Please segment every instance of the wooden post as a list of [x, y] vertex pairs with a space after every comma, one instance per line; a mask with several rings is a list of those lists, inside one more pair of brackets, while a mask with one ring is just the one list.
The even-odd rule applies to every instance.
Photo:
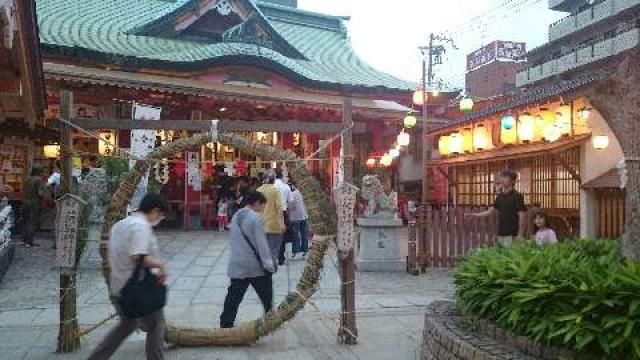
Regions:
[[[338, 332], [338, 342], [344, 344], [357, 344], [357, 338], [356, 316], [355, 301], [355, 268], [354, 264], [355, 256], [355, 249], [351, 248], [348, 254], [339, 255], [340, 261], [341, 295], [341, 307], [342, 311], [340, 324], [340, 328]], [[354, 165], [352, 135], [352, 130], [347, 130], [342, 137], [342, 146], [344, 157], [344, 182], [353, 183], [354, 173]], [[343, 102], [343, 123], [345, 127], [353, 127], [352, 108], [352, 103], [351, 99], [345, 98]]]
[[[65, 353], [72, 352], [80, 347], [80, 339], [78, 336], [78, 324], [77, 319], [75, 273], [76, 267], [74, 266], [68, 271], [61, 271], [60, 276], [60, 301], [59, 308], [60, 315], [59, 332], [57, 346], [57, 352]], [[72, 168], [72, 156], [71, 152], [73, 145], [72, 128], [61, 121], [60, 137], [61, 151], [61, 184], [62, 194], [67, 194], [71, 192], [71, 188], [72, 178], [71, 174]], [[60, 118], [66, 120], [71, 119], [71, 115], [73, 103], [73, 94], [67, 90], [62, 90], [60, 96]], [[56, 224], [57, 229], [60, 224]]]

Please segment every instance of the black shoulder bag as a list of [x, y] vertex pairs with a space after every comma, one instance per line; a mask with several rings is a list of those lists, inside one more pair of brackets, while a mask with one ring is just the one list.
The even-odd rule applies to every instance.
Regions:
[[[151, 273], [150, 268], [143, 268], [142, 263], [146, 255], [141, 255], [137, 263], [132, 275], [120, 292], [119, 306], [124, 316], [130, 319], [134, 319], [144, 317], [153, 313], [161, 309], [166, 305], [167, 293], [167, 289], [165, 285], [159, 283], [157, 277]], [[144, 275], [141, 279], [140, 274], [142, 270]]]
[[262, 262], [261, 258], [257, 250], [250, 240], [245, 234], [241, 226], [242, 224], [238, 223], [238, 227], [240, 232], [254, 254], [256, 258], [267, 275], [268, 274], [273, 274], [273, 272], [267, 269]]

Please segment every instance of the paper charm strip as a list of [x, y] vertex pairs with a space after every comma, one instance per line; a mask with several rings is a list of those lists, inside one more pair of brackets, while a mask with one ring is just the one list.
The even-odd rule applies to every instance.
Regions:
[[356, 186], [346, 182], [342, 182], [338, 187], [334, 189], [334, 195], [336, 207], [336, 211], [338, 216], [338, 222], [337, 243], [340, 256], [343, 257], [347, 256], [354, 247], [355, 241], [355, 232], [354, 223], [355, 213], [356, 195], [359, 190]]

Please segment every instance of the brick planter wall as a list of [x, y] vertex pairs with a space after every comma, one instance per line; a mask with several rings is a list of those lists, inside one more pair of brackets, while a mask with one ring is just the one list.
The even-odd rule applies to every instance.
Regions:
[[542, 346], [522, 336], [516, 336], [509, 332], [501, 329], [488, 321], [480, 319], [465, 320], [458, 311], [454, 302], [446, 301], [437, 301], [427, 307], [424, 324], [423, 341], [421, 351], [423, 360], [509, 360], [522, 359], [522, 360], [571, 358], [571, 353], [561, 349]]

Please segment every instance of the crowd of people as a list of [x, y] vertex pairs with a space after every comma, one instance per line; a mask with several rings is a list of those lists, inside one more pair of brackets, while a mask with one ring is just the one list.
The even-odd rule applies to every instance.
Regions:
[[[225, 299], [223, 311], [220, 317], [220, 327], [233, 328], [239, 307], [249, 286], [253, 286], [267, 313], [273, 309], [273, 287], [272, 280], [280, 265], [284, 265], [286, 242], [292, 242], [292, 257], [306, 257], [309, 247], [309, 233], [308, 216], [304, 199], [294, 181], [286, 182], [280, 169], [266, 171], [262, 175], [262, 184], [255, 191], [246, 183], [240, 183], [236, 188], [236, 197], [221, 196], [218, 205], [218, 220], [223, 228], [228, 227], [230, 256], [227, 272], [230, 282]], [[161, 195], [149, 192], [142, 200], [137, 211], [115, 224], [111, 229], [109, 244], [109, 260], [111, 268], [110, 294], [114, 298], [120, 321], [94, 350], [88, 359], [108, 359], [125, 339], [136, 329], [140, 328], [147, 332], [146, 351], [147, 359], [164, 359], [163, 348], [164, 319], [163, 308], [166, 298], [152, 301], [141, 292], [145, 291], [151, 294], [166, 294], [165, 282], [167, 278], [166, 263], [161, 260], [158, 244], [153, 228], [165, 218], [169, 209], [166, 199]], [[228, 221], [230, 207], [234, 208], [230, 221]], [[145, 269], [146, 276], [140, 277], [140, 269]], [[135, 319], [126, 314], [136, 313]], [[148, 283], [150, 277], [154, 282]]]
[[[239, 182], [235, 189], [235, 196], [222, 196], [218, 203], [218, 220], [222, 228], [228, 228], [230, 256], [227, 272], [230, 281], [219, 321], [221, 328], [234, 328], [239, 307], [249, 286], [255, 290], [266, 312], [273, 310], [273, 278], [279, 267], [284, 264], [286, 243], [291, 241], [292, 257], [305, 257], [309, 248], [308, 237], [309, 233], [308, 216], [303, 196], [294, 181], [286, 181], [280, 169], [265, 171], [261, 176], [261, 185], [254, 190], [247, 182]], [[164, 321], [163, 308], [166, 298], [166, 264], [161, 258], [157, 240], [152, 229], [164, 219], [168, 211], [167, 201], [161, 194], [149, 193], [141, 200], [139, 210], [112, 226], [109, 243], [109, 258], [111, 269], [110, 295], [115, 299], [116, 309], [120, 315], [120, 322], [95, 349], [89, 359], [108, 359], [118, 347], [135, 329], [140, 328], [147, 332], [146, 351], [148, 359], [164, 359], [163, 348]], [[483, 212], [467, 215], [471, 217], [484, 217], [498, 213], [498, 241], [501, 246], [510, 246], [513, 242], [523, 238], [526, 208], [523, 195], [514, 189], [517, 177], [515, 172], [507, 170], [500, 174], [498, 192], [493, 206]], [[542, 212], [536, 212], [534, 220], [537, 231], [534, 238], [537, 244], [556, 244], [556, 235], [548, 225], [548, 217]], [[155, 296], [152, 300], [144, 295], [144, 291]], [[141, 269], [145, 269], [145, 276], [140, 276]], [[126, 314], [136, 314], [134, 318]]]

